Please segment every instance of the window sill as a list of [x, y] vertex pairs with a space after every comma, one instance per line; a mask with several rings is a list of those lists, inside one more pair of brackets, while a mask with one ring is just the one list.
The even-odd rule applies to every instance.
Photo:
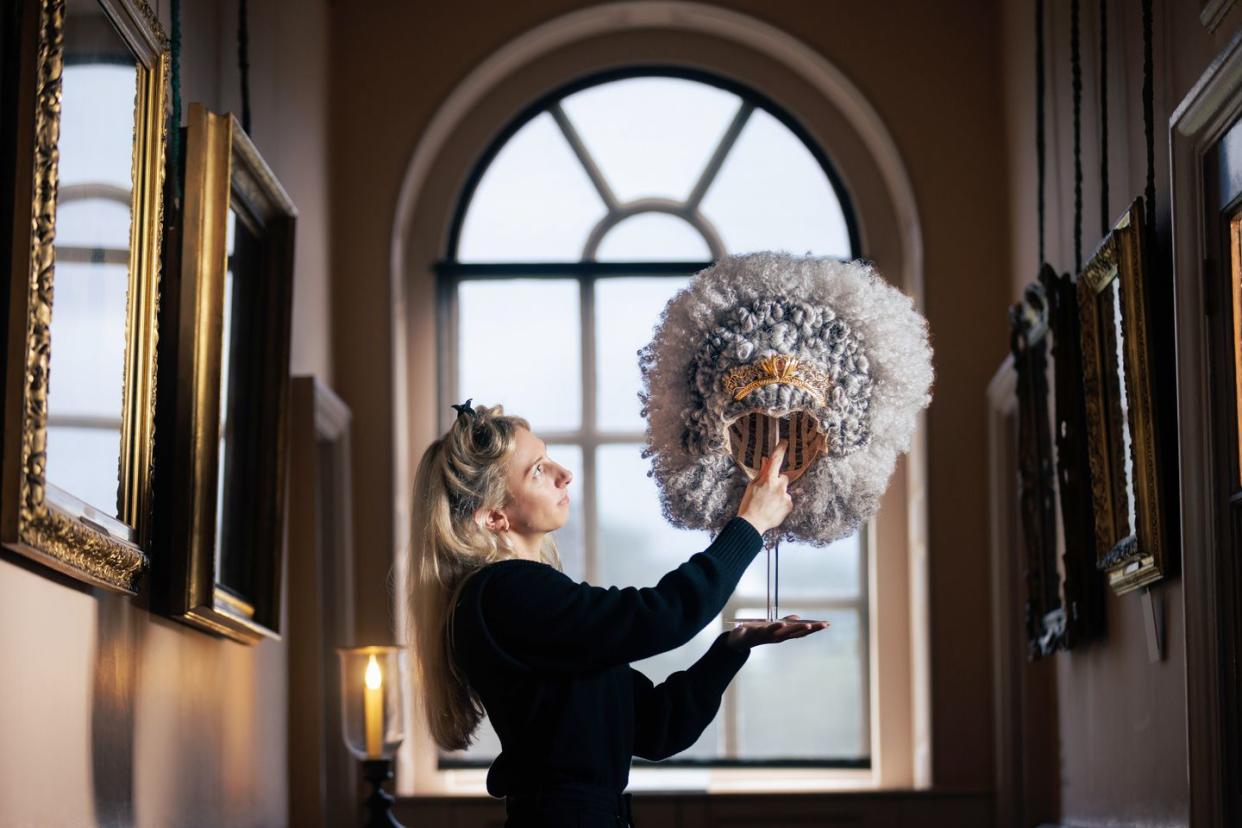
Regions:
[[[641, 795], [738, 793], [743, 794], [762, 794], [874, 792], [880, 790], [872, 770], [861, 770], [778, 768], [728, 768], [714, 769], [692, 768], [633, 768], [627, 792]], [[404, 798], [441, 797], [490, 797], [486, 790], [486, 769], [472, 769], [439, 770], [431, 783], [422, 788], [398, 793]]]

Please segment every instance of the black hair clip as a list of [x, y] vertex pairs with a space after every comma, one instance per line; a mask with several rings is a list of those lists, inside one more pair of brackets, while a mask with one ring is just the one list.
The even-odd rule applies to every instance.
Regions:
[[452, 407], [457, 411], [459, 416], [463, 414], [469, 414], [472, 418], [477, 419], [478, 414], [471, 406], [472, 398], [468, 398], [464, 404], [452, 404]]

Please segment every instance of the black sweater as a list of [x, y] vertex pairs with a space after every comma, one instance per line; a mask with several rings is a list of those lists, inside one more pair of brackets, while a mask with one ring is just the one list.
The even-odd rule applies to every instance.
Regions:
[[547, 564], [514, 558], [485, 566], [468, 579], [454, 611], [454, 657], [479, 695], [503, 746], [487, 775], [487, 791], [498, 797], [565, 782], [596, 784], [619, 793], [627, 786], [632, 755], [659, 761], [690, 747], [715, 716], [727, 684], [748, 658], [748, 652], [729, 649], [723, 632], [700, 660], [657, 686], [627, 664], [684, 645], [717, 616], [761, 546], [761, 536], [747, 520], [735, 516], [708, 547], [662, 577], [654, 587], [604, 588], [576, 582]]

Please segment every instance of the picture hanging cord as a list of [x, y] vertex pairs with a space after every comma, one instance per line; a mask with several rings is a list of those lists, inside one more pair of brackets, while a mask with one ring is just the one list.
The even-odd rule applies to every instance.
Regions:
[[249, 78], [248, 43], [248, 25], [247, 0], [239, 0], [238, 13], [238, 56], [242, 101], [242, 127], [248, 136], [251, 131], [251, 120]]
[[1101, 238], [1107, 235], [1110, 229], [1109, 200], [1108, 113], [1108, 73], [1107, 69], [1108, 49], [1107, 0], [1099, 0], [1099, 49], [1100, 53], [1099, 72], [1100, 116], [1100, 216]]
[[1073, 100], [1074, 162], [1074, 251], [1075, 273], [1080, 273], [1082, 269], [1082, 169], [1081, 146], [1081, 73], [1079, 18], [1079, 0], [1072, 0], [1071, 9], [1071, 59]]
[[1144, 45], [1143, 88], [1142, 92], [1146, 149], [1146, 185], [1145, 189], [1146, 225], [1146, 238], [1149, 246], [1154, 235], [1155, 223], [1154, 119], [1153, 112], [1153, 55], [1152, 0], [1142, 0], [1142, 18]]
[[1044, 22], [1044, 0], [1036, 0], [1035, 6], [1036, 26], [1036, 139], [1037, 173], [1038, 250], [1039, 266], [1041, 270], [1045, 262], [1045, 132], [1044, 128], [1045, 114]]
[[181, 178], [179, 172], [181, 164], [181, 142], [180, 129], [182, 113], [180, 67], [181, 43], [181, 0], [171, 0], [170, 10], [171, 20], [170, 55], [170, 79], [172, 102], [171, 121], [172, 127], [169, 131], [168, 166], [170, 171], [166, 177], [170, 181], [172, 194], [175, 205], [179, 206], [181, 201]]

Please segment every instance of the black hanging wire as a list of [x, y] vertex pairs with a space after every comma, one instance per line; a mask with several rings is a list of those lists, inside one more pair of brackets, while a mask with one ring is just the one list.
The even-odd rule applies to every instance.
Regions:
[[1155, 204], [1154, 135], [1153, 98], [1153, 55], [1152, 0], [1142, 0], [1142, 18], [1144, 45], [1143, 82], [1142, 93], [1146, 151], [1146, 160], [1145, 215], [1146, 223], [1145, 234], [1149, 244], [1154, 234], [1156, 209]]
[[180, 174], [182, 148], [180, 130], [182, 111], [180, 69], [181, 43], [181, 0], [171, 0], [170, 12], [171, 18], [170, 59], [170, 81], [172, 97], [171, 128], [169, 132], [168, 165], [171, 190], [175, 202], [179, 205], [182, 197]]
[[1081, 72], [1079, 14], [1080, 0], [1073, 0], [1071, 6], [1071, 49], [1073, 108], [1073, 122], [1074, 140], [1073, 145], [1075, 194], [1074, 199], [1074, 250], [1075, 274], [1082, 271], [1082, 169], [1081, 146]]
[[250, 91], [249, 86], [248, 35], [248, 23], [247, 0], [239, 0], [238, 13], [238, 56], [242, 101], [242, 128], [249, 136], [251, 129]]
[[1109, 146], [1108, 129], [1108, 73], [1107, 0], [1099, 0], [1099, 49], [1100, 53], [1099, 74], [1100, 120], [1100, 214], [1101, 238], [1105, 237], [1110, 229], [1109, 200], [1109, 161], [1108, 150]]
[[1038, 247], [1039, 265], [1041, 269], [1045, 262], [1045, 136], [1044, 131], [1045, 109], [1044, 24], [1044, 0], [1036, 0], [1035, 6], [1036, 11], [1036, 132], [1038, 225], [1039, 229]]

